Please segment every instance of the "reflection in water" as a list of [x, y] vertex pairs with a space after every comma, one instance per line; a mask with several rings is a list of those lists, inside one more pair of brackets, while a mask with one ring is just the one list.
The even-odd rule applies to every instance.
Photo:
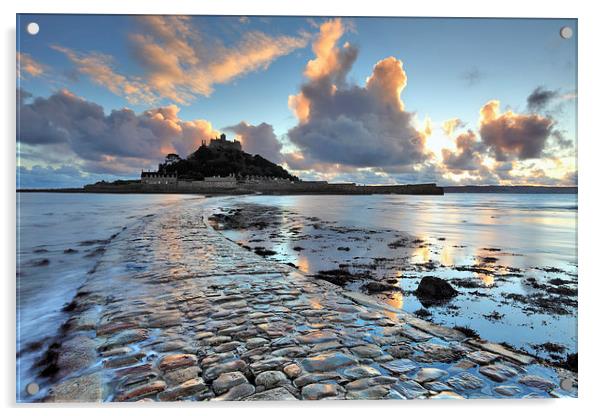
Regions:
[[298, 260], [297, 261], [297, 266], [302, 272], [307, 273], [309, 270], [309, 261], [308, 257], [304, 256], [299, 256]]
[[403, 296], [402, 292], [393, 292], [393, 293], [385, 298], [385, 302], [389, 305], [398, 309], [403, 309]]

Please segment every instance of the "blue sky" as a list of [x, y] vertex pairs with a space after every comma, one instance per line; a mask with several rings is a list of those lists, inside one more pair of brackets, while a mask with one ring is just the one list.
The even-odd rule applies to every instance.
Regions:
[[[196, 120], [208, 121], [215, 132], [244, 122], [253, 128], [265, 122], [272, 127], [273, 137], [260, 137], [250, 128], [237, 135], [246, 147], [261, 150], [263, 145], [275, 139], [282, 145], [280, 162], [303, 177], [364, 182], [407, 182], [423, 178], [445, 183], [518, 183], [563, 184], [575, 173], [576, 61], [577, 28], [575, 20], [538, 19], [344, 18], [331, 34], [320, 29], [333, 18], [279, 17], [220, 17], [196, 16], [175, 23], [168, 21], [146, 22], [135, 16], [59, 15], [18, 15], [17, 49], [20, 55], [19, 88], [33, 96], [19, 105], [30, 106], [23, 114], [54, 126], [62, 116], [31, 106], [36, 96], [46, 100], [69, 91], [79, 102], [101, 105], [107, 117], [112, 110], [131, 109], [138, 115], [150, 110], [177, 104], [177, 123]], [[364, 120], [375, 119], [407, 125], [374, 134], [389, 135], [420, 134], [424, 142], [414, 163], [401, 156], [397, 164], [394, 158], [381, 165], [373, 161], [335, 159], [314, 142], [320, 141], [321, 126], [332, 125], [324, 114], [313, 113], [320, 106], [319, 97], [305, 97], [312, 107], [311, 120], [301, 120], [290, 107], [288, 98], [317, 82], [332, 82], [343, 99], [343, 91], [363, 90], [377, 63], [391, 56], [402, 65], [406, 85], [401, 90], [402, 112], [390, 120], [374, 109], [366, 108], [351, 116], [344, 107], [333, 112], [331, 121], [356, 117], [370, 131], [376, 130]], [[21, 128], [17, 137], [21, 151], [18, 166], [22, 187], [46, 187], [49, 176], [55, 174], [59, 185], [78, 185], [100, 178], [134, 177], [135, 173], [156, 163], [159, 156], [152, 152], [119, 151], [93, 143], [103, 139], [80, 126], [62, 126], [62, 139], [46, 140], [30, 128]], [[152, 95], [152, 100], [132, 100], [119, 91], [126, 83], [114, 85], [86, 65], [85, 58], [100, 56], [110, 69], [109, 77], [122, 77]], [[304, 73], [310, 60], [341, 60], [347, 43], [357, 50], [352, 65], [342, 73], [334, 67], [319, 80]], [[470, 131], [476, 133], [471, 151], [479, 151], [472, 159], [480, 167], [447, 163], [440, 151], [446, 147], [460, 158], [456, 135]], [[545, 131], [532, 152], [522, 152], [515, 141], [533, 139], [512, 128], [514, 114], [526, 123], [540, 122]], [[499, 100], [499, 116], [491, 120], [496, 136], [480, 137], [487, 130], [478, 112], [490, 100]], [[343, 132], [331, 131], [334, 151], [343, 151], [357, 141], [368, 147], [371, 138], [343, 136]], [[539, 107], [529, 107], [527, 99], [538, 87], [550, 93]], [[153, 60], [176, 62], [186, 81], [181, 84], [166, 65], [158, 69]], [[447, 136], [440, 127], [446, 120], [460, 118], [462, 127]], [[180, 140], [173, 148], [182, 149], [192, 146], [185, 137], [155, 137], [157, 143]], [[318, 55], [312, 46], [329, 36], [335, 41], [331, 49]], [[192, 58], [167, 43], [175, 39], [191, 49]], [[27, 35], [25, 27], [32, 20], [41, 26], [37, 36]], [[558, 35], [562, 26], [572, 27], [574, 36], [566, 41]], [[147, 48], [159, 45], [166, 48], [157, 57], [146, 54]], [[308, 162], [301, 168], [288, 162], [293, 154]], [[377, 146], [401, 148], [397, 143], [375, 141]], [[187, 93], [195, 88], [197, 79], [208, 91]], [[512, 163], [512, 178], [498, 174], [509, 170], [507, 164]], [[506, 110], [513, 111], [507, 120], [500, 119]], [[168, 90], [165, 83], [176, 86], [178, 91]], [[211, 63], [227, 62], [213, 69]], [[424, 127], [428, 117], [431, 129]], [[561, 133], [563, 141], [554, 139]]]

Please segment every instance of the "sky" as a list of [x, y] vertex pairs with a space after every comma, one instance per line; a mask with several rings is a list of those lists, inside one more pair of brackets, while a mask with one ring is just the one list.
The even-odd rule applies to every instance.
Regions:
[[[434, 182], [443, 185], [576, 185], [577, 24], [575, 19], [344, 18], [326, 17], [49, 15], [17, 15], [17, 186], [21, 188], [47, 188], [77, 186], [102, 180], [138, 178], [141, 170], [154, 169], [168, 152], [187, 156], [204, 141], [222, 133], [241, 142], [244, 150], [280, 164], [302, 179], [375, 184]], [[560, 37], [560, 28], [567, 26], [574, 32], [570, 40]], [[31, 21], [39, 24], [39, 33], [30, 36], [26, 29]]]

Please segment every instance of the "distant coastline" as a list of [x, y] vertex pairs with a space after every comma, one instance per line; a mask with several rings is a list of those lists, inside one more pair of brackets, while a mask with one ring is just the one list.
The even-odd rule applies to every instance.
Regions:
[[[150, 193], [181, 194], [247, 194], [251, 192], [247, 191], [234, 189], [226, 189], [209, 191], [160, 189], [147, 189], [118, 186], [105, 186], [107, 187], [93, 189], [81, 187], [82, 188], [29, 188], [17, 189], [16, 192], [28, 193], [33, 192], [66, 193], [122, 193], [127, 194]], [[442, 189], [444, 193], [494, 193], [517, 194], [578, 194], [578, 186], [569, 186], [565, 187], [553, 186], [446, 186], [444, 187], [437, 187]], [[381, 187], [387, 185], [368, 185], [361, 188], [368, 188], [362, 194], [374, 194], [395, 193], [393, 192], [386, 192]], [[307, 191], [301, 193], [338, 194], [359, 194], [361, 193], [351, 192], [320, 190], [314, 190], [313, 192]], [[294, 194], [299, 192], [279, 190], [272, 192], [260, 192], [268, 194]], [[416, 187], [422, 185], [397, 185], [404, 186]]]

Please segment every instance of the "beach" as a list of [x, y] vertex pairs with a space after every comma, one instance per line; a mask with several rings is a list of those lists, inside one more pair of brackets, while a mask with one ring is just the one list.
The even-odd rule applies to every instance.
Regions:
[[[451, 197], [377, 196], [258, 196], [206, 198], [188, 195], [67, 195], [33, 194], [20, 196], [22, 232], [18, 252], [18, 327], [17, 392], [19, 401], [241, 400], [470, 398], [487, 397], [554, 397], [577, 396], [577, 377], [568, 358], [576, 351], [576, 291], [577, 273], [575, 233], [576, 203], [575, 195], [532, 198], [499, 196], [470, 199], [464, 195]], [[445, 301], [420, 298], [415, 291], [425, 276], [438, 276], [454, 287], [458, 294]], [[31, 381], [42, 387], [34, 396], [24, 392]]]

